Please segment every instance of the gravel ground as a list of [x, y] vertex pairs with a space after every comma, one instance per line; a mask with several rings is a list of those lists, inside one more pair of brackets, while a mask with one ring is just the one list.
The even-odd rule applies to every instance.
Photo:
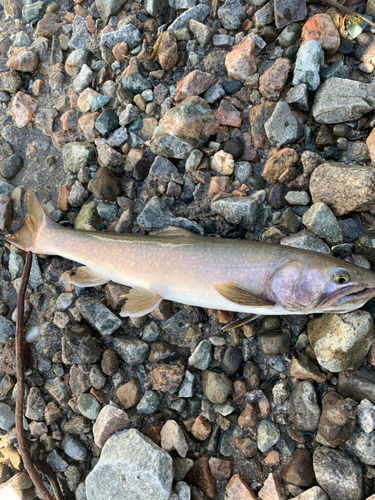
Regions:
[[[4, 235], [20, 227], [25, 214], [25, 188], [33, 189], [50, 217], [66, 227], [122, 233], [147, 233], [164, 225], [180, 226], [197, 234], [262, 241], [308, 249], [335, 256], [370, 270], [375, 264], [375, 88], [375, 28], [321, 2], [298, 0], [138, 0], [66, 1], [20, 5], [16, 0], [3, 0], [0, 15], [0, 496], [32, 500], [37, 496], [20, 460], [14, 426], [16, 389], [14, 352], [15, 308], [25, 254], [5, 242]], [[27, 388], [24, 425], [33, 453], [53, 469], [66, 499], [161, 500], [288, 500], [375, 500], [375, 362], [374, 299], [360, 310], [344, 314], [266, 317], [223, 334], [222, 327], [237, 316], [225, 311], [206, 310], [165, 301], [151, 314], [131, 320], [118, 316], [128, 288], [111, 282], [94, 288], [79, 289], [68, 283], [77, 264], [59, 257], [34, 256], [26, 307]], [[347, 0], [344, 5], [375, 19], [375, 1]]]

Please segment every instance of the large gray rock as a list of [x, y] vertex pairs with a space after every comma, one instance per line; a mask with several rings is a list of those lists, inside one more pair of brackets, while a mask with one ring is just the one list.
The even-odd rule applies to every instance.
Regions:
[[169, 26], [168, 31], [176, 31], [184, 28], [188, 28], [190, 18], [202, 23], [209, 14], [210, 12], [210, 7], [204, 4], [200, 4], [186, 11], [178, 17], [176, 19], [173, 23]]
[[128, 24], [115, 31], [106, 33], [101, 36], [101, 44], [105, 47], [112, 50], [114, 46], [118, 43], [125, 42], [129, 47], [129, 49], [133, 49], [141, 43], [142, 39], [141, 33], [139, 31], [133, 24]]
[[329, 124], [334, 124], [356, 120], [365, 114], [375, 109], [375, 85], [363, 83], [353, 80], [338, 78], [334, 77], [329, 79], [324, 82], [316, 93], [313, 108], [313, 116], [318, 123]]
[[94, 0], [98, 11], [104, 24], [107, 24], [110, 17], [117, 14], [124, 6], [129, 0]]
[[331, 255], [332, 253], [328, 245], [324, 242], [317, 236], [311, 232], [307, 230], [302, 230], [295, 234], [286, 237], [281, 240], [280, 244], [297, 248], [314, 251]]
[[98, 300], [86, 297], [88, 298], [81, 298], [76, 301], [76, 306], [84, 318], [97, 330], [103, 335], [109, 335], [121, 327], [122, 321], [117, 317], [103, 304]]
[[361, 462], [367, 465], [374, 466], [375, 464], [375, 430], [367, 434], [362, 428], [358, 428], [345, 444], [345, 448], [350, 452], [358, 457]]
[[229, 223], [242, 226], [249, 231], [254, 231], [257, 220], [259, 204], [265, 200], [265, 193], [263, 190], [255, 192], [252, 196], [245, 198], [235, 196], [228, 198], [219, 199], [211, 203], [211, 210], [225, 218]]
[[315, 91], [318, 87], [320, 83], [320, 74], [319, 74], [321, 66], [324, 62], [324, 53], [321, 46], [317, 40], [309, 40], [299, 48], [297, 55], [294, 71], [293, 81], [293, 85], [306, 84], [308, 90]]
[[372, 369], [367, 369], [366, 367], [362, 367], [355, 371], [348, 370], [340, 373], [338, 379], [338, 393], [345, 398], [351, 398], [360, 403], [364, 398], [368, 400], [373, 404], [375, 404], [375, 375]]
[[340, 314], [326, 314], [318, 318], [311, 320], [308, 325], [308, 331], [309, 339], [319, 362], [323, 367], [332, 372], [340, 372], [346, 370], [354, 370], [360, 367], [364, 358], [368, 352], [375, 337], [374, 325], [372, 315], [365, 311], [357, 310], [348, 313]]
[[363, 482], [361, 465], [357, 464], [344, 452], [327, 447], [320, 447], [314, 451], [313, 462], [313, 466], [317, 482], [329, 496], [330, 500], [362, 500], [363, 496]]
[[281, 29], [290, 24], [297, 21], [301, 21], [305, 19], [307, 14], [307, 8], [305, 0], [277, 0], [274, 4], [275, 21], [277, 29]]
[[266, 121], [264, 126], [268, 140], [269, 140], [272, 146], [277, 147], [281, 147], [287, 144], [295, 142], [303, 136], [303, 129], [294, 116], [288, 105], [285, 101], [279, 101], [276, 106], [270, 118]]
[[243, 13], [241, 4], [240, 0], [226, 0], [223, 6], [218, 9], [217, 15], [221, 22], [225, 30], [231, 30], [235, 29], [239, 27], [243, 18]]
[[135, 500], [170, 500], [173, 477], [173, 462], [169, 454], [158, 446], [150, 439], [134, 429], [130, 429], [111, 436], [104, 446], [99, 461], [86, 480], [86, 490], [87, 500]]
[[338, 222], [331, 209], [325, 204], [321, 202], [317, 202], [312, 205], [303, 216], [302, 221], [308, 230], [312, 231], [320, 237], [326, 240], [331, 245], [339, 244], [343, 242], [343, 234]]

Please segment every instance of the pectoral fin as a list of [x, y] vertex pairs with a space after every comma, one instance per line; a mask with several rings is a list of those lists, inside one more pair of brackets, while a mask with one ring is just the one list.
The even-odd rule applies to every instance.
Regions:
[[99, 274], [85, 266], [83, 266], [78, 268], [76, 274], [72, 276], [69, 282], [79, 287], [86, 287], [102, 285], [108, 282], [109, 280], [103, 277]]
[[250, 314], [243, 318], [240, 318], [233, 321], [224, 326], [221, 330], [224, 332], [232, 330], [232, 329], [240, 327], [253, 321], [259, 317], [259, 315]]
[[254, 307], [265, 307], [263, 308], [271, 307], [275, 304], [269, 301], [259, 297], [253, 294], [247, 290], [231, 282], [226, 283], [217, 285], [214, 285], [215, 290], [219, 293], [225, 298], [230, 301], [243, 306]]
[[125, 295], [126, 301], [120, 312], [120, 316], [127, 317], [139, 317], [143, 316], [147, 314], [156, 308], [162, 299], [159, 295], [153, 292], [147, 290], [136, 288], [132, 288], [129, 294]]

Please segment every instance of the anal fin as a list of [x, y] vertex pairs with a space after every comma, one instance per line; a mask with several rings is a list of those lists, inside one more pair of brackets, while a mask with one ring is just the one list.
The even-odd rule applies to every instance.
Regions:
[[99, 274], [94, 271], [90, 270], [87, 266], [83, 266], [78, 268], [76, 274], [70, 277], [69, 282], [79, 287], [86, 287], [102, 285], [108, 282], [110, 280], [103, 277]]
[[242, 287], [230, 282], [218, 285], [214, 285], [215, 290], [225, 298], [230, 301], [239, 305], [251, 307], [261, 307], [268, 308], [274, 306], [272, 302], [257, 296]]
[[140, 317], [145, 315], [154, 310], [158, 306], [162, 299], [159, 295], [151, 291], [146, 290], [138, 288], [132, 288], [129, 294], [125, 295], [126, 301], [120, 312], [120, 316], [125, 317]]

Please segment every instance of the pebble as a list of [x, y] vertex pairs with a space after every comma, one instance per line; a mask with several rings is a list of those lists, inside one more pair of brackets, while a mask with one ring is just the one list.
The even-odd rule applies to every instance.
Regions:
[[147, 358], [148, 352], [148, 345], [144, 342], [136, 338], [124, 338], [123, 337], [115, 339], [114, 344], [117, 352], [122, 359], [127, 363], [133, 366], [137, 366], [141, 364]]
[[209, 73], [203, 72], [199, 70], [194, 70], [178, 82], [175, 92], [174, 97], [177, 102], [181, 101], [187, 97], [199, 95], [203, 93], [211, 87], [216, 81], [215, 77]]
[[239, 224], [249, 231], [254, 231], [257, 218], [258, 208], [265, 198], [265, 192], [261, 190], [246, 198], [235, 196], [233, 197], [220, 199], [211, 203], [211, 209], [216, 213], [222, 216], [230, 223], [238, 226]]
[[296, 233], [300, 228], [300, 223], [293, 211], [289, 206], [283, 213], [281, 217], [278, 222], [282, 230], [289, 234], [292, 233]]
[[363, 463], [370, 466], [375, 466], [375, 454], [374, 450], [375, 440], [375, 433], [374, 431], [367, 433], [363, 430], [361, 428], [357, 428], [345, 444], [345, 449], [355, 456]]
[[318, 486], [314, 486], [294, 498], [294, 500], [329, 500], [326, 494], [323, 489]]
[[318, 428], [319, 432], [330, 446], [337, 447], [344, 443], [350, 438], [354, 431], [356, 426], [356, 403], [352, 400], [348, 399], [344, 399], [338, 394], [334, 392], [328, 392], [322, 400], [322, 411]]
[[4, 403], [0, 403], [0, 427], [3, 431], [7, 432], [14, 426], [15, 422], [15, 414], [13, 410], [12, 410], [10, 406]]
[[297, 121], [289, 107], [285, 101], [279, 101], [276, 106], [270, 118], [265, 122], [264, 127], [267, 137], [273, 147], [281, 147], [287, 144], [295, 142], [302, 137], [303, 134], [301, 125]]
[[85, 446], [73, 435], [66, 432], [63, 439], [62, 444], [63, 449], [67, 456], [73, 459], [78, 461], [82, 461], [86, 459], [87, 455], [87, 450]]
[[268, 450], [277, 443], [280, 438], [280, 433], [279, 429], [275, 424], [268, 420], [263, 420], [258, 424], [257, 431], [257, 447], [262, 453]]
[[0, 316], [0, 343], [5, 344], [10, 337], [14, 337], [15, 333], [15, 325], [9, 320], [3, 316]]
[[224, 29], [231, 30], [235, 29], [239, 27], [243, 18], [243, 12], [240, 0], [226, 0], [223, 6], [218, 9], [217, 14], [218, 18], [219, 18]]
[[175, 34], [169, 31], [165, 31], [161, 36], [160, 43], [158, 51], [158, 55], [159, 63], [162, 69], [167, 71], [173, 68], [177, 64], [178, 60], [178, 49], [177, 42]]
[[229, 376], [233, 376], [239, 368], [242, 362], [242, 351], [238, 348], [231, 346], [225, 350], [222, 360], [222, 369], [225, 374]]
[[98, 300], [90, 298], [81, 298], [76, 301], [76, 307], [85, 319], [103, 336], [110, 335], [119, 328], [121, 327], [122, 321], [118, 318], [103, 304]]
[[202, 340], [198, 345], [193, 352], [188, 361], [189, 365], [197, 369], [202, 370], [207, 370], [211, 362], [212, 358], [212, 347], [211, 343], [207, 340]]
[[372, 316], [367, 312], [358, 310], [349, 313], [339, 314], [326, 314], [309, 322], [308, 327], [308, 331], [309, 339], [319, 362], [323, 367], [332, 372], [339, 372], [350, 369], [355, 371], [362, 363], [363, 359], [369, 350], [374, 339], [373, 322]]
[[116, 394], [122, 405], [125, 410], [137, 405], [139, 401], [140, 397], [140, 386], [139, 382], [135, 379], [131, 379], [131, 380], [117, 389]]
[[144, 394], [137, 405], [136, 409], [139, 413], [150, 414], [154, 413], [158, 407], [159, 405], [159, 399], [157, 395], [154, 391], [149, 390], [144, 393]]
[[37, 101], [30, 96], [19, 91], [15, 96], [12, 101], [11, 106], [11, 112], [13, 116], [15, 126], [18, 128], [22, 128], [26, 126], [32, 119], [35, 112], [37, 108]]
[[[313, 458], [313, 466], [316, 479], [320, 487], [334, 500], [358, 500], [362, 499], [363, 485], [362, 472], [361, 467], [357, 464], [344, 452], [323, 446], [316, 449]], [[346, 471], [343, 475], [341, 471]]]
[[102, 136], [107, 138], [113, 132], [118, 128], [119, 124], [119, 119], [115, 111], [110, 108], [105, 108], [102, 112], [97, 119], [95, 123], [95, 127]]
[[264, 355], [274, 355], [283, 353], [288, 352], [290, 347], [291, 341], [289, 333], [285, 332], [285, 333], [266, 333], [260, 334], [258, 338], [259, 346]]
[[175, 420], [167, 420], [161, 430], [161, 447], [168, 451], [176, 450], [181, 457], [185, 458], [189, 448], [185, 437], [182, 431]]
[[174, 365], [170, 365], [164, 364], [157, 367], [153, 370], [151, 375], [152, 379], [153, 389], [157, 391], [160, 391], [165, 393], [170, 392], [174, 392], [178, 390], [182, 382], [184, 375], [184, 368], [181, 364]]
[[309, 99], [308, 88], [305, 83], [302, 83], [290, 89], [289, 90], [286, 95], [286, 101], [289, 105], [294, 106], [303, 111], [309, 111]]
[[312, 379], [318, 383], [322, 383], [326, 380], [326, 376], [319, 370], [315, 363], [302, 353], [298, 353], [298, 358], [293, 357], [292, 362], [290, 368], [290, 375], [300, 380], [307, 380]]
[[282, 90], [287, 80], [289, 72], [291, 68], [291, 63], [289, 59], [285, 58], [278, 58], [272, 66], [263, 73], [259, 80], [259, 90], [262, 95], [268, 100], [277, 101], [279, 98]]
[[291, 403], [293, 410], [293, 415], [292, 415], [294, 427], [299, 430], [305, 432], [313, 432], [317, 430], [321, 412], [321, 410], [317, 402], [317, 395], [313, 383], [310, 381], [303, 381], [297, 383], [293, 388], [292, 392]]
[[96, 172], [95, 177], [91, 185], [92, 191], [96, 199], [103, 200], [109, 200], [121, 194], [122, 190], [120, 183], [117, 178], [113, 171], [106, 167], [102, 167]]
[[117, 30], [102, 34], [101, 39], [101, 45], [111, 50], [119, 43], [126, 43], [131, 50], [138, 46], [142, 41], [141, 33], [133, 24], [129, 23]]
[[256, 72], [257, 69], [255, 57], [255, 45], [254, 41], [250, 36], [246, 36], [239, 45], [232, 46], [232, 51], [227, 54], [225, 58], [225, 66], [229, 76], [235, 80], [244, 81]]
[[286, 500], [286, 496], [284, 486], [279, 478], [276, 473], [270, 473], [267, 478], [262, 487], [259, 491], [257, 496], [262, 500]]
[[229, 153], [222, 150], [214, 154], [211, 160], [211, 167], [214, 171], [223, 175], [232, 175], [234, 168], [234, 161], [233, 156]]
[[110, 405], [108, 405], [101, 409], [101, 410], [97, 417], [93, 427], [94, 442], [99, 448], [103, 448], [105, 444], [112, 435], [129, 427], [130, 422], [126, 413], [122, 410]]
[[321, 202], [317, 202], [312, 205], [304, 214], [302, 218], [303, 223], [307, 229], [313, 232], [318, 236], [326, 240], [329, 245], [333, 245], [343, 243], [343, 236], [342, 231], [331, 209], [325, 204]]
[[173, 472], [172, 459], [169, 454], [135, 429], [130, 429], [115, 434], [105, 443], [98, 462], [88, 476], [86, 480], [86, 488], [87, 500], [97, 500], [109, 497], [114, 500], [131, 500], [137, 497], [147, 500], [164, 500], [170, 496], [173, 478]]
[[93, 395], [89, 394], [81, 394], [77, 400], [77, 405], [78, 409], [83, 416], [91, 420], [96, 420], [101, 409], [100, 405]]
[[176, 18], [174, 22], [169, 26], [168, 30], [174, 32], [184, 28], [188, 28], [190, 19], [192, 19], [202, 23], [209, 14], [210, 10], [208, 6], [203, 4], [199, 4], [184, 12]]
[[204, 494], [211, 500], [213, 500], [216, 498], [217, 492], [216, 482], [212, 474], [210, 469], [209, 462], [210, 456], [204, 455], [196, 460], [186, 476], [186, 481], [195, 486], [201, 489]]
[[242, 123], [241, 113], [232, 105], [226, 100], [222, 100], [219, 107], [215, 112], [216, 117], [219, 125], [225, 126], [240, 127]]
[[256, 500], [256, 495], [249, 487], [241, 478], [238, 474], [232, 476], [225, 489], [225, 499], [230, 500]]
[[288, 176], [295, 174], [295, 170], [292, 170], [292, 168], [298, 161], [298, 155], [293, 149], [287, 148], [283, 148], [270, 157], [265, 164], [263, 169], [262, 176], [269, 184], [273, 184], [275, 182], [280, 179], [286, 180], [290, 180]]
[[219, 404], [225, 402], [232, 388], [232, 382], [226, 375], [211, 371], [206, 370], [202, 373], [201, 377], [202, 389], [208, 400], [215, 404]]
[[367, 433], [371, 433], [375, 428], [375, 406], [371, 402], [366, 399], [363, 399], [356, 409], [357, 420], [360, 427]]
[[36, 70], [39, 62], [36, 54], [30, 50], [25, 49], [15, 55], [11, 56], [8, 60], [6, 64], [10, 69], [22, 72], [32, 72]]
[[293, 454], [290, 461], [287, 465], [284, 465], [280, 471], [280, 478], [284, 480], [287, 483], [295, 485], [304, 488], [313, 486], [315, 479], [313, 468], [312, 456], [308, 450], [303, 448], [297, 448]]
[[310, 40], [317, 40], [320, 44], [323, 50], [328, 54], [334, 53], [339, 49], [340, 43], [340, 36], [329, 14], [325, 13], [321, 13], [313, 16], [304, 24], [301, 35], [303, 43], [306, 43]]

